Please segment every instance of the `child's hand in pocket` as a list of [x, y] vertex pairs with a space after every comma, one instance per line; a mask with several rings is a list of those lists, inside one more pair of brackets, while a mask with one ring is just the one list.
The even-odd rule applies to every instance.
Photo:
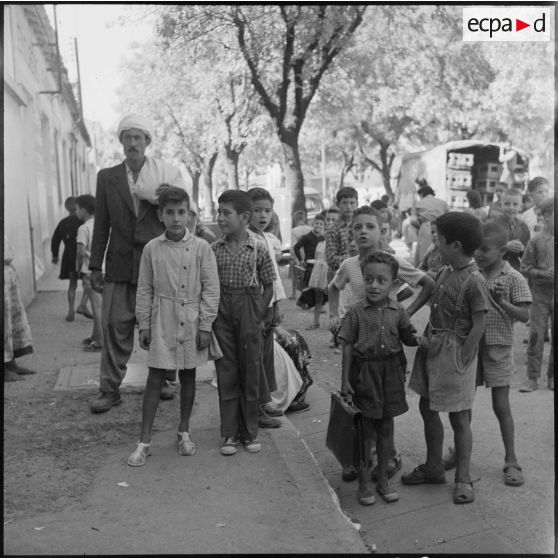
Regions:
[[428, 349], [429, 345], [429, 341], [427, 337], [423, 336], [419, 336], [417, 337], [418, 347], [420, 347], [422, 349]]
[[198, 331], [196, 339], [196, 345], [199, 350], [202, 350], [208, 347], [209, 347], [211, 340], [211, 332], [202, 331]]
[[145, 350], [149, 350], [151, 339], [151, 334], [150, 330], [146, 329], [144, 329], [139, 331], [139, 339], [140, 347]]

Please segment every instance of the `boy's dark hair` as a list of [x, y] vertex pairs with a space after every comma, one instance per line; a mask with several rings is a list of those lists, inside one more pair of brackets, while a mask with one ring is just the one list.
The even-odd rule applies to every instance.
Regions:
[[269, 200], [273, 207], [274, 201], [271, 195], [265, 188], [255, 187], [250, 189], [246, 192], [250, 197], [251, 201], [254, 202], [264, 200]]
[[331, 205], [328, 209], [324, 210], [325, 214], [326, 215], [330, 213], [339, 214], [340, 212], [339, 208], [335, 206]]
[[420, 187], [417, 192], [420, 197], [424, 197], [428, 195], [430, 195], [435, 196], [435, 192], [430, 186], [425, 183], [425, 184]]
[[320, 212], [314, 216], [313, 220], [320, 220], [324, 222], [325, 222], [325, 214], [324, 212]]
[[549, 180], [543, 177], [537, 176], [530, 180], [527, 187], [528, 192], [533, 193], [539, 186], [544, 185], [549, 185]]
[[218, 203], [229, 204], [233, 207], [237, 214], [245, 213], [249, 213], [251, 218], [252, 212], [252, 201], [247, 192], [239, 190], [226, 190], [218, 197]]
[[539, 207], [539, 210], [541, 214], [549, 214], [554, 213], [554, 199], [552, 198], [545, 198], [541, 203]]
[[161, 191], [158, 197], [158, 205], [160, 210], [163, 210], [167, 204], [172, 203], [181, 203], [186, 201], [188, 207], [190, 210], [190, 199], [188, 193], [184, 189], [164, 183], [160, 185]]
[[370, 203], [370, 205], [371, 207], [377, 209], [378, 211], [389, 208], [388, 207], [387, 205], [384, 201], [380, 200], [375, 200]]
[[443, 236], [447, 243], [451, 243], [457, 241], [461, 243], [463, 253], [467, 256], [472, 256], [477, 248], [482, 244], [482, 228], [481, 221], [473, 215], [468, 213], [456, 211], [450, 211], [437, 218], [435, 222], [439, 236]]
[[336, 201], [338, 205], [343, 199], [350, 198], [354, 198], [358, 201], [358, 193], [355, 188], [349, 186], [340, 188], [336, 194]]
[[365, 266], [372, 263], [379, 263], [389, 265], [392, 271], [392, 276], [394, 280], [397, 277], [399, 269], [399, 264], [397, 260], [394, 256], [387, 252], [382, 251], [378, 251], [367, 255], [364, 257], [360, 264], [361, 270], [364, 274]]
[[376, 208], [369, 206], [362, 206], [357, 208], [353, 214], [353, 221], [357, 216], [362, 215], [368, 215], [372, 216], [376, 218], [380, 227], [383, 222], [382, 216], [380, 212]]
[[390, 200], [390, 196], [386, 194], [383, 194], [380, 199], [387, 205], [388, 204]]
[[90, 215], [95, 215], [95, 197], [89, 194], [79, 195], [75, 200], [75, 204], [81, 208], [86, 210]]
[[470, 204], [471, 208], [476, 209], [482, 207], [482, 199], [480, 193], [476, 190], [470, 190], [466, 192], [466, 197]]
[[506, 228], [498, 221], [494, 219], [490, 219], [483, 224], [482, 229], [482, 233], [484, 237], [488, 236], [492, 236], [496, 244], [499, 248], [506, 245], [508, 241], [508, 234]]
[[76, 199], [74, 196], [70, 196], [65, 200], [64, 205], [64, 206], [67, 211], [72, 211], [74, 208], [75, 210], [75, 203]]

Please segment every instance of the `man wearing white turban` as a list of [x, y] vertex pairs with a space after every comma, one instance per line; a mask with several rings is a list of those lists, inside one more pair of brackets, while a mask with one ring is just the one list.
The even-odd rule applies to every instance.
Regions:
[[[103, 293], [102, 312], [102, 324], [104, 339], [100, 367], [100, 396], [90, 404], [92, 413], [102, 413], [121, 403], [120, 388], [134, 344], [136, 290], [141, 253], [146, 243], [164, 232], [164, 227], [157, 216], [157, 201], [156, 190], [160, 184], [165, 183], [184, 188], [183, 179], [179, 168], [144, 154], [152, 138], [152, 127], [146, 118], [137, 114], [128, 114], [119, 124], [117, 133], [124, 150], [125, 161], [114, 167], [99, 170], [97, 181], [95, 220], [90, 259], [91, 281], [94, 289]], [[160, 396], [164, 399], [172, 399], [174, 393], [167, 387]], [[105, 276], [103, 282], [102, 271], [103, 260], [105, 260]]]

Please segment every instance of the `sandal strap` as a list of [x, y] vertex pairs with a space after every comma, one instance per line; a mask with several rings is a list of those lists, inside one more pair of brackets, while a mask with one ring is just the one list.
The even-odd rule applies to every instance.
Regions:
[[511, 468], [513, 468], [519, 470], [521, 473], [522, 469], [520, 465], [516, 463], [506, 463], [503, 468], [503, 472], [505, 473]]

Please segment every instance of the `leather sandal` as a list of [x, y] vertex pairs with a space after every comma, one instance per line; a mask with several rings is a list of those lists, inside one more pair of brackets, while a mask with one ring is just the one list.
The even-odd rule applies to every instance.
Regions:
[[503, 475], [504, 483], [509, 486], [520, 486], [524, 484], [524, 481], [522, 473], [522, 468], [516, 463], [506, 463], [503, 469]]
[[150, 443], [144, 443], [138, 442], [137, 448], [130, 456], [127, 461], [128, 465], [132, 466], [137, 467], [145, 465], [147, 457], [150, 455]]
[[453, 500], [455, 504], [464, 504], [473, 502], [475, 498], [473, 487], [473, 483], [469, 481], [456, 481], [454, 490], [453, 495]]

